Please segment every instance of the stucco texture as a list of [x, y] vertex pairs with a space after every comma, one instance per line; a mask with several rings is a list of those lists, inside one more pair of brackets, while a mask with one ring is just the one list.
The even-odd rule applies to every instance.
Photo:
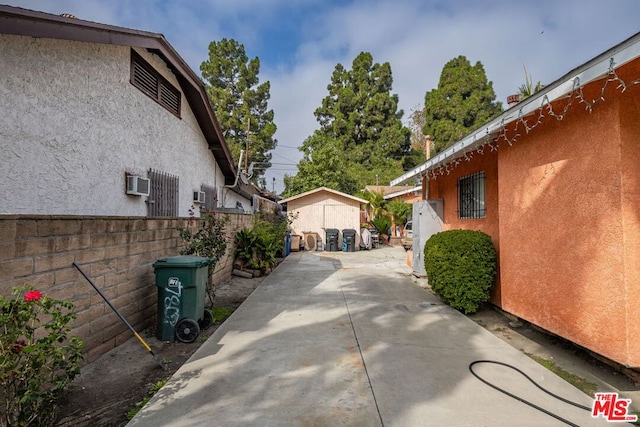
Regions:
[[[456, 167], [452, 173], [442, 175], [428, 181], [429, 187], [429, 199], [444, 199], [444, 230], [459, 229], [469, 229], [482, 231], [490, 236], [499, 255], [500, 252], [500, 244], [498, 186], [498, 175], [497, 152], [487, 148], [481, 153], [475, 152], [471, 153], [468, 161], [464, 160]], [[457, 184], [459, 178], [481, 171], [485, 172], [485, 203], [486, 213], [484, 218], [470, 219], [459, 219], [458, 192]], [[499, 306], [501, 305], [501, 288], [500, 273], [498, 264], [498, 273], [491, 294], [491, 302]]]
[[[638, 92], [621, 94], [611, 88], [604, 102], [599, 103], [591, 113], [583, 108], [575, 108], [561, 121], [548, 119], [531, 134], [523, 137], [512, 147], [499, 151], [500, 230], [502, 294], [502, 308], [589, 349], [628, 366], [640, 366], [640, 354], [637, 343], [639, 282], [637, 248], [640, 243], [638, 208], [639, 157], [637, 153], [638, 117]], [[588, 99], [595, 99], [599, 93], [594, 86], [586, 92]]]
[[[220, 186], [224, 181], [195, 118], [183, 95], [181, 118], [176, 117], [130, 83], [130, 47], [6, 35], [0, 35], [0, 75], [4, 76], [0, 89], [0, 144], [4, 148], [0, 160], [0, 213], [141, 216], [147, 215], [146, 197], [125, 195], [125, 172], [146, 177], [149, 168], [180, 176], [179, 215], [186, 216], [192, 203], [192, 191], [200, 189], [201, 184]], [[144, 50], [137, 51], [176, 88], [181, 88], [175, 77], [160, 58]]]
[[[618, 76], [628, 83], [624, 92], [618, 82], [595, 81], [583, 88], [582, 96], [593, 106], [590, 112], [577, 96], [560, 100], [551, 105], [554, 113], [564, 115], [562, 120], [552, 117], [548, 105], [544, 107], [540, 123], [528, 132], [520, 125], [517, 141], [511, 146], [503, 140], [498, 141], [499, 149], [492, 153], [473, 153], [473, 158], [428, 181], [430, 198], [444, 198], [446, 229], [477, 229], [491, 235], [499, 253], [499, 275], [492, 301], [507, 311], [562, 337], [626, 366], [640, 367], [640, 251], [640, 151], [637, 144], [640, 131], [640, 85], [629, 84], [640, 77], [640, 60], [636, 60], [616, 70]], [[484, 170], [486, 175], [486, 219], [458, 220], [457, 183], [458, 178]], [[517, 133], [512, 123], [506, 134], [511, 137]], [[538, 120], [537, 114], [527, 119], [530, 126]]]

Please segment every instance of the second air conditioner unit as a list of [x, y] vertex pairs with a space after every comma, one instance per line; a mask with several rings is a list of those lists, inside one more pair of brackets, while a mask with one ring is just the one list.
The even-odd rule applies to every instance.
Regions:
[[315, 251], [317, 250], [318, 238], [318, 234], [314, 232], [303, 232], [305, 250], [310, 251]]
[[205, 203], [205, 192], [201, 191], [194, 191], [193, 194], [193, 199], [194, 203], [198, 203], [202, 204]]
[[130, 195], [141, 196], [149, 196], [150, 192], [150, 179], [139, 177], [141, 176], [130, 175], [126, 177], [126, 194]]

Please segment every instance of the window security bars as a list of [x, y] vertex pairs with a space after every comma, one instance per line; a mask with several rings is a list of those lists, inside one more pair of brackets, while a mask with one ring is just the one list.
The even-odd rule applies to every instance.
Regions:
[[458, 179], [459, 211], [459, 218], [464, 219], [484, 218], [486, 214], [485, 199], [485, 172], [478, 172]]
[[178, 216], [179, 192], [179, 180], [178, 176], [174, 176], [167, 173], [150, 169], [148, 172], [148, 177], [151, 180], [150, 193], [148, 201], [148, 216], [167, 216], [174, 217]]
[[202, 208], [207, 211], [212, 211], [217, 208], [217, 191], [216, 187], [202, 184], [201, 187], [201, 191], [205, 193], [205, 202]]

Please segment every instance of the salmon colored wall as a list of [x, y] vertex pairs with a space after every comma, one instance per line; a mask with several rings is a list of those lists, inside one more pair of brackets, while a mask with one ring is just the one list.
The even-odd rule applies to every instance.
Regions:
[[[505, 310], [619, 363], [640, 368], [640, 279], [640, 85], [628, 85], [623, 94], [615, 81], [607, 85], [603, 100], [599, 100], [604, 79], [586, 86], [583, 91], [585, 100], [598, 100], [590, 113], [576, 98], [568, 107], [564, 119], [560, 121], [550, 115], [546, 107], [541, 123], [528, 133], [520, 127], [518, 140], [511, 146], [501, 141], [499, 151], [488, 156], [475, 154], [471, 162], [463, 162], [449, 174], [429, 180], [429, 199], [444, 198], [446, 229], [464, 228], [481, 230], [492, 236], [499, 254], [499, 292], [491, 299]], [[487, 215], [485, 219], [459, 220], [457, 213], [457, 178], [483, 170], [486, 174]], [[615, 71], [627, 83], [640, 78], [640, 59]], [[561, 115], [568, 100], [553, 104], [553, 111]], [[537, 120], [530, 118], [529, 126]]]
[[[623, 255], [624, 265], [624, 285], [626, 305], [627, 350], [630, 357], [627, 364], [636, 367], [640, 366], [640, 310], [640, 152], [639, 148], [640, 130], [640, 89], [637, 85], [627, 89], [628, 93], [619, 99], [620, 113], [621, 168], [622, 172], [621, 178], [622, 192], [621, 197], [624, 251]], [[640, 64], [635, 67], [629, 67], [619, 73], [627, 82], [640, 77]]]
[[[439, 175], [434, 179], [429, 179], [429, 199], [444, 199], [444, 230], [457, 229], [469, 229], [481, 231], [491, 236], [496, 249], [500, 255], [498, 195], [498, 181], [497, 152], [491, 152], [486, 146], [482, 154], [473, 151], [470, 161], [463, 160], [450, 174]], [[479, 219], [460, 219], [458, 213], [458, 197], [457, 182], [459, 178], [481, 171], [485, 171], [485, 197], [486, 217]], [[501, 307], [500, 275], [498, 271], [495, 284], [492, 290], [491, 302]], [[498, 270], [501, 264], [498, 263]]]
[[[502, 298], [503, 309], [598, 353], [628, 366], [640, 366], [640, 354], [636, 338], [638, 330], [638, 246], [640, 242], [638, 226], [639, 180], [637, 139], [640, 134], [638, 99], [639, 90], [621, 95], [612, 86], [605, 94], [606, 101], [597, 103], [591, 113], [581, 106], [574, 104], [562, 122], [547, 116], [541, 125], [515, 143], [499, 152], [499, 173]], [[585, 99], [597, 99], [603, 83], [599, 82], [585, 90]], [[628, 335], [632, 328], [636, 334]]]

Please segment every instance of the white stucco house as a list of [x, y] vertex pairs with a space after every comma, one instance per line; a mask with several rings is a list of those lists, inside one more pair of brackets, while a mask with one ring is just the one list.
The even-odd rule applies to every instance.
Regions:
[[201, 207], [242, 209], [251, 212], [251, 197], [237, 188], [237, 170], [211, 106], [203, 83], [161, 34], [129, 29], [7, 6], [0, 6], [0, 199], [0, 214], [95, 215], [131, 216], [187, 216], [193, 204], [196, 217]]
[[[326, 229], [338, 230], [338, 241], [342, 242], [343, 230], [355, 230], [355, 250], [359, 250], [360, 238], [360, 216], [361, 206], [368, 202], [363, 199], [325, 187], [321, 187], [278, 201], [282, 205], [286, 205], [287, 212], [294, 217], [291, 225], [292, 234], [301, 236], [306, 250], [326, 249]], [[339, 251], [343, 244], [339, 243]]]

